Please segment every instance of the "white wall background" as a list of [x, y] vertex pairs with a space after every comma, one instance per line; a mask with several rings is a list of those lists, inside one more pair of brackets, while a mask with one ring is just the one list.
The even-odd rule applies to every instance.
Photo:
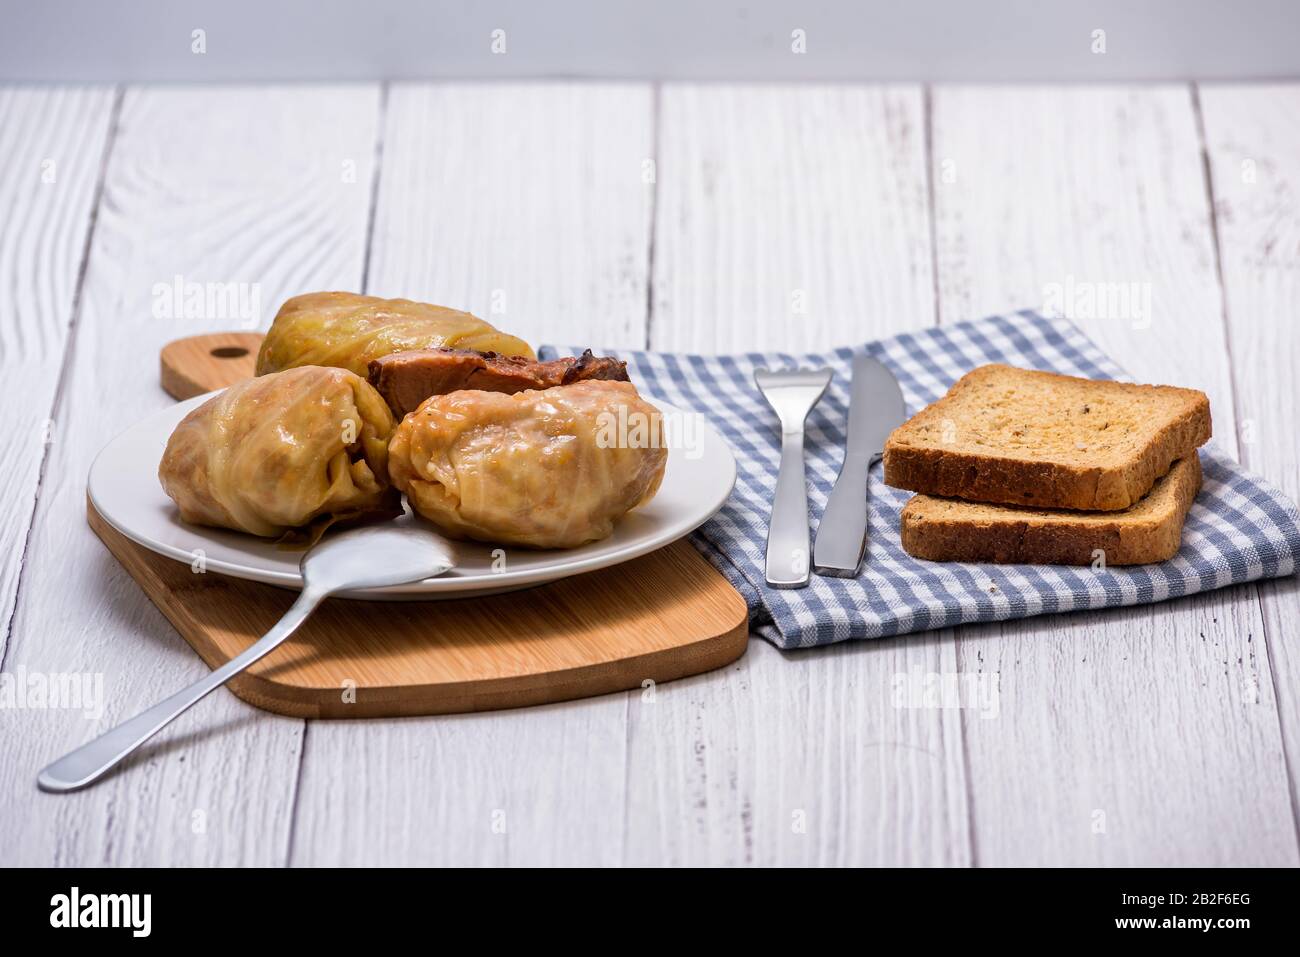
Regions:
[[[1137, 80], [1300, 77], [1300, 0], [894, 0], [888, 3], [847, 0], [636, 0], [632, 2], [581, 0], [436, 0], [429, 2], [333, 0], [3, 0], [0, 4], [0, 81], [164, 81], [555, 76], [716, 79]], [[206, 53], [192, 52], [194, 30], [204, 30]], [[804, 30], [806, 53], [791, 50], [794, 30]], [[1105, 53], [1094, 53], [1093, 30], [1105, 30]], [[495, 30], [504, 30], [505, 53], [492, 52]]]

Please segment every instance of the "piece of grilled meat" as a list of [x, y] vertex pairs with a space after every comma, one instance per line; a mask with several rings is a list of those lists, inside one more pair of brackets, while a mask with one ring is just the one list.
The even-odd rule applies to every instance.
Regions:
[[531, 389], [544, 389], [586, 380], [628, 381], [625, 362], [609, 357], [596, 357], [588, 349], [580, 356], [541, 361], [491, 352], [442, 348], [391, 353], [369, 362], [369, 381], [386, 401], [399, 420], [431, 396], [469, 389], [511, 394]]

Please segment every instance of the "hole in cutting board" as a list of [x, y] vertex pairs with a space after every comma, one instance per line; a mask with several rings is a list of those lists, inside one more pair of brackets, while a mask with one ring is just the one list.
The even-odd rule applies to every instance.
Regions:
[[218, 358], [239, 358], [249, 354], [249, 349], [238, 346], [223, 346], [214, 348], [210, 352], [211, 355]]

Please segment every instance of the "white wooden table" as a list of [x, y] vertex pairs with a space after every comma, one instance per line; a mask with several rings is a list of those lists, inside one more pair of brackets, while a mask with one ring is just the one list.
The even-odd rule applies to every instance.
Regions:
[[[157, 385], [157, 349], [170, 338], [237, 325], [234, 316], [155, 317], [156, 283], [255, 282], [264, 326], [286, 296], [331, 287], [430, 300], [472, 310], [531, 340], [679, 350], [815, 349], [1042, 303], [1050, 283], [1149, 283], [1151, 321], [1077, 320], [1139, 379], [1200, 387], [1211, 396], [1218, 442], [1297, 497], [1300, 402], [1300, 86], [1023, 87], [409, 84], [342, 86], [0, 90], [0, 343], [9, 427], [0, 452], [0, 650], [4, 673], [103, 673], [106, 703], [98, 723], [71, 709], [0, 709], [0, 864], [1247, 864], [1296, 865], [1300, 742], [1300, 593], [1292, 578], [1132, 610], [1050, 617], [786, 655], [758, 639], [732, 668], [661, 687], [651, 703], [636, 692], [516, 712], [366, 722], [307, 722], [262, 714], [222, 691], [187, 715], [120, 775], [71, 797], [39, 794], [33, 778], [46, 761], [199, 676], [203, 666], [84, 524], [84, 483], [91, 458], [108, 437], [168, 400]], [[907, 671], [991, 675], [1000, 691], [999, 713], [894, 708], [892, 679]]]

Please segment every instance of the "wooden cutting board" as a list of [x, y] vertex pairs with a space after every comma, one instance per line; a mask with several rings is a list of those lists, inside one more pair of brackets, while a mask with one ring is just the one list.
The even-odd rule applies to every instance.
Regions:
[[[742, 597], [688, 542], [680, 541], [642, 558], [554, 583], [498, 596], [424, 602], [367, 602], [331, 599], [282, 647], [228, 683], [232, 693], [260, 708], [298, 717], [353, 718], [448, 713], [525, 706], [602, 694], [662, 682], [720, 667], [743, 655], [748, 637], [747, 611]], [[286, 611], [296, 595], [291, 591], [214, 574], [194, 574], [186, 564], [161, 557], [127, 540], [104, 521], [88, 502], [88, 523], [210, 668], [221, 665], [257, 639]], [[250, 377], [260, 337], [255, 332], [193, 337], [170, 344], [162, 352], [162, 382], [172, 396], [185, 398]]]

